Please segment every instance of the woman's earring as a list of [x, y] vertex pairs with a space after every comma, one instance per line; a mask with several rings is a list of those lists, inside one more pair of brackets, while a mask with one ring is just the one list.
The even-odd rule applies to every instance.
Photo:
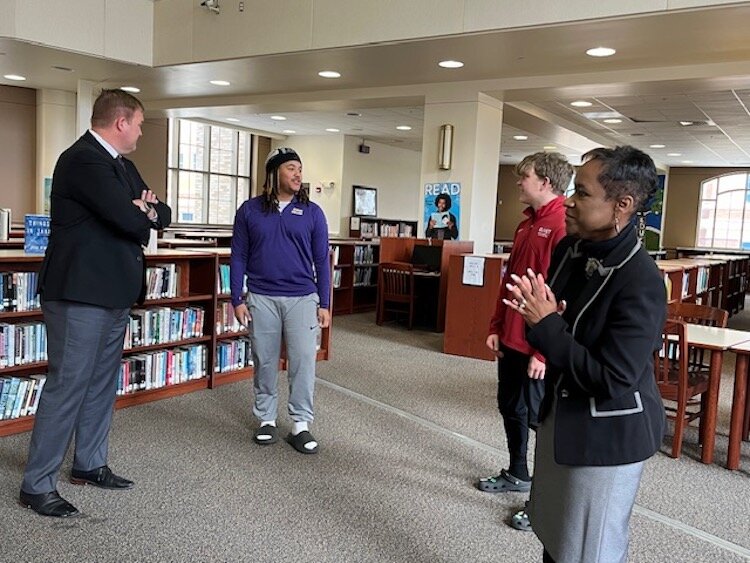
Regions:
[[615, 215], [615, 229], [617, 234], [621, 233], [620, 232], [619, 220], [619, 216], [617, 215]]

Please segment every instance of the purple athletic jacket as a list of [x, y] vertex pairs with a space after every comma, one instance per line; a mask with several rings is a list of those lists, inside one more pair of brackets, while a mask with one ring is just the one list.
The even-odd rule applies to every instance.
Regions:
[[302, 296], [314, 293], [319, 295], [321, 308], [330, 308], [330, 270], [328, 260], [328, 226], [322, 209], [314, 203], [300, 203], [296, 197], [280, 212], [264, 212], [262, 200], [261, 196], [246, 200], [237, 211], [234, 222], [230, 263], [230, 282], [233, 307], [242, 303], [242, 289], [243, 275], [247, 273], [247, 285], [250, 292], [271, 296]]

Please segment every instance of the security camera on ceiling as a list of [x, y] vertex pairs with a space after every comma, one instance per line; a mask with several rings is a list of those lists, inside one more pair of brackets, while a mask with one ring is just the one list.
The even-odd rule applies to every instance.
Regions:
[[209, 10], [217, 14], [220, 12], [219, 5], [219, 0], [203, 0], [200, 5], [205, 7]]

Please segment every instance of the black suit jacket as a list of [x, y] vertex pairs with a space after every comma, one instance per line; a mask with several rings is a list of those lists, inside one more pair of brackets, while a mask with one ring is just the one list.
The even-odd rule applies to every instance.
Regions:
[[112, 308], [126, 308], [143, 299], [145, 288], [145, 263], [142, 246], [148, 243], [151, 226], [167, 227], [171, 220], [171, 209], [161, 202], [155, 205], [159, 218], [155, 225], [131, 201], [141, 197], [141, 190], [147, 187], [131, 161], [125, 159], [123, 168], [90, 133], [87, 132], [60, 156], [54, 170], [51, 194], [51, 231], [48, 245], [40, 273], [38, 291], [44, 300], [66, 300]]
[[571, 237], [564, 238], [555, 249], [550, 267], [549, 283], [557, 298], [567, 300], [565, 314], [550, 314], [528, 331], [528, 340], [547, 360], [546, 393], [540, 412], [540, 421], [550, 414], [553, 398], [557, 399], [554, 424], [555, 459], [559, 464], [597, 466], [621, 465], [645, 460], [656, 452], [661, 444], [665, 421], [664, 407], [654, 377], [653, 352], [661, 346], [661, 331], [666, 317], [666, 295], [664, 283], [654, 261], [636, 238], [635, 229], [630, 227], [613, 250], [603, 260], [599, 269], [571, 295], [564, 293], [574, 269], [583, 268], [578, 250], [581, 241]]

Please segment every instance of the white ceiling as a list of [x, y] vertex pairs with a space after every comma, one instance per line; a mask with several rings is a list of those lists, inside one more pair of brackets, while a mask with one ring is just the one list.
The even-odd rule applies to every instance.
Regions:
[[[506, 31], [152, 68], [82, 55], [8, 39], [0, 39], [0, 75], [14, 72], [28, 77], [23, 84], [0, 78], [0, 84], [76, 91], [79, 79], [105, 87], [136, 84], [151, 116], [167, 115], [205, 119], [228, 124], [226, 117], [238, 118], [240, 126], [277, 135], [290, 128], [298, 134], [327, 134], [325, 128], [338, 128], [342, 133], [420, 151], [424, 96], [463, 83], [505, 102], [500, 161], [514, 163], [525, 155], [552, 145], [575, 160], [582, 152], [598, 144], [632, 144], [649, 152], [663, 166], [750, 166], [750, 43], [747, 32], [750, 4], [729, 7]], [[606, 60], [585, 56], [585, 49], [602, 43], [617, 48], [618, 54]], [[435, 64], [446, 57], [465, 61], [463, 69], [445, 70]], [[334, 68], [343, 74], [339, 81], [318, 78], [317, 70]], [[593, 103], [590, 108], [573, 108], [569, 102], [581, 98]], [[232, 81], [228, 88], [209, 85], [211, 78]], [[603, 124], [604, 115], [623, 119], [621, 124]], [[269, 119], [275, 113], [288, 117], [283, 123]], [[411, 125], [411, 131], [397, 131], [396, 125]], [[512, 139], [518, 133], [529, 136], [524, 142]], [[703, 122], [692, 126], [679, 125], [679, 121]], [[664, 144], [665, 148], [649, 148], [653, 144]]]

